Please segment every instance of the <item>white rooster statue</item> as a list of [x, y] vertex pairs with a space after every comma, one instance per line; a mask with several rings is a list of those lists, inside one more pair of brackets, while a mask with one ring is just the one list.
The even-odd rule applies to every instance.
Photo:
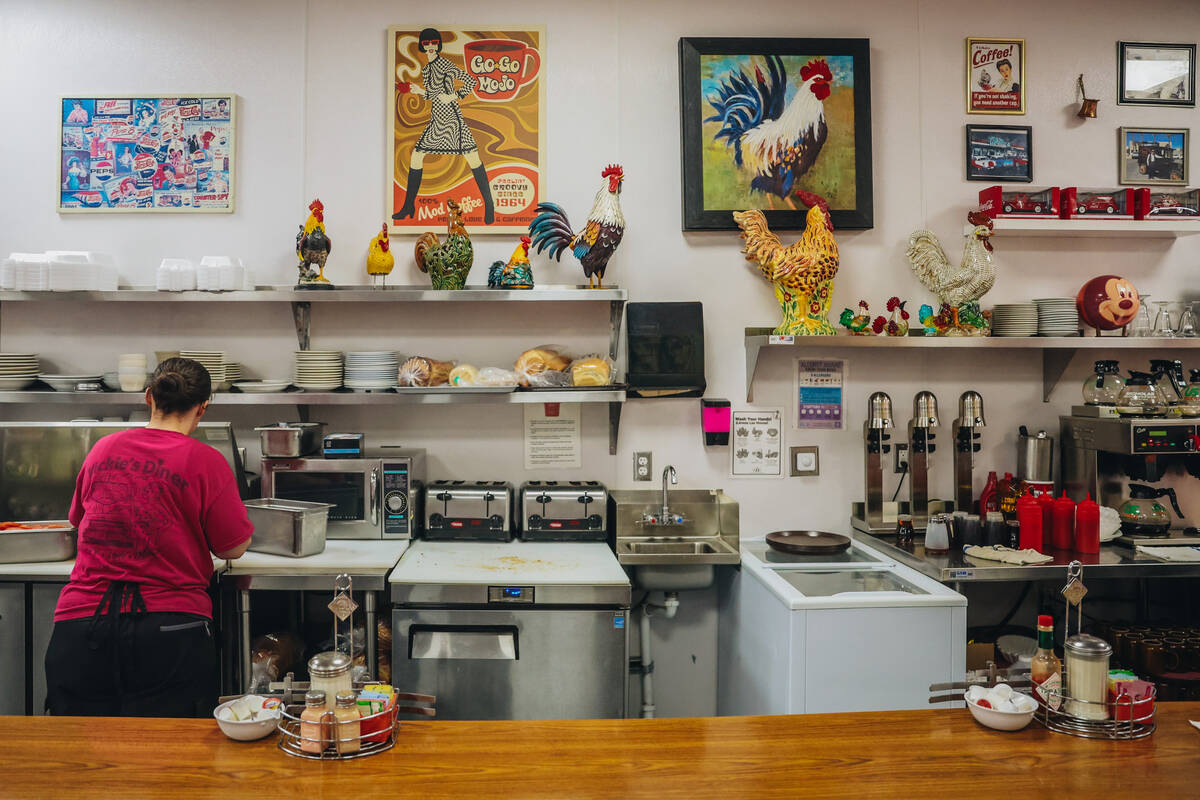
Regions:
[[919, 317], [929, 332], [945, 336], [990, 335], [990, 318], [983, 313], [978, 301], [992, 288], [995, 280], [995, 270], [991, 259], [992, 247], [989, 240], [993, 231], [992, 219], [979, 210], [968, 212], [968, 221], [974, 228], [967, 236], [962, 263], [956, 267], [950, 263], [936, 235], [927, 230], [920, 230], [910, 236], [906, 255], [918, 280], [940, 300], [941, 308], [936, 313], [928, 306], [922, 306]]

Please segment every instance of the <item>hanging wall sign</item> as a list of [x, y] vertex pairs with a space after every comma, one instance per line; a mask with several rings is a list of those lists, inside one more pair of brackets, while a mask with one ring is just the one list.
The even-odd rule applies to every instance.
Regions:
[[58, 208], [60, 213], [133, 211], [152, 212], [233, 212], [235, 94], [188, 96], [114, 96], [96, 97], [72, 96], [61, 99]]
[[780, 478], [784, 476], [782, 455], [784, 446], [783, 419], [782, 409], [765, 409], [761, 410], [734, 410], [731, 419], [731, 477]]
[[485, 30], [439, 27], [419, 28], [398, 26], [388, 29], [388, 103], [389, 137], [386, 166], [388, 180], [386, 205], [391, 234], [420, 233], [445, 225], [447, 200], [454, 199], [462, 209], [469, 233], [525, 233], [540, 201], [544, 176], [544, 28], [528, 27], [516, 30]]
[[967, 113], [1000, 114], [1025, 115], [1025, 43], [1023, 39], [966, 38]]

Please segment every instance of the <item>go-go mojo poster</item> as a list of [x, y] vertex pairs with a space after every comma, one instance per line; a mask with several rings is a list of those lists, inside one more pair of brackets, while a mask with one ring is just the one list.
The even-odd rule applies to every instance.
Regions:
[[389, 131], [387, 206], [390, 234], [442, 231], [447, 220], [447, 201], [457, 202], [470, 233], [526, 233], [541, 198], [544, 173], [544, 28], [527, 26], [517, 30], [466, 30], [462, 28], [395, 26], [388, 29], [389, 69], [388, 117]]

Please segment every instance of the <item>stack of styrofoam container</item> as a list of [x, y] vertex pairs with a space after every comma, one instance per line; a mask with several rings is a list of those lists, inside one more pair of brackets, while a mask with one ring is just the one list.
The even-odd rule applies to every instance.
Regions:
[[197, 286], [197, 269], [191, 260], [182, 258], [164, 258], [157, 269], [156, 274], [156, 288], [161, 291], [180, 291], [195, 290]]

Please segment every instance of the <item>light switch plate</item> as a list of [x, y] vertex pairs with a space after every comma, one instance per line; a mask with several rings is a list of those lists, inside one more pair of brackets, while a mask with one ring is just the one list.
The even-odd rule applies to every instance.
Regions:
[[796, 477], [819, 476], [819, 446], [797, 446], [790, 448], [790, 476]]
[[634, 451], [634, 481], [652, 481], [652, 451]]

